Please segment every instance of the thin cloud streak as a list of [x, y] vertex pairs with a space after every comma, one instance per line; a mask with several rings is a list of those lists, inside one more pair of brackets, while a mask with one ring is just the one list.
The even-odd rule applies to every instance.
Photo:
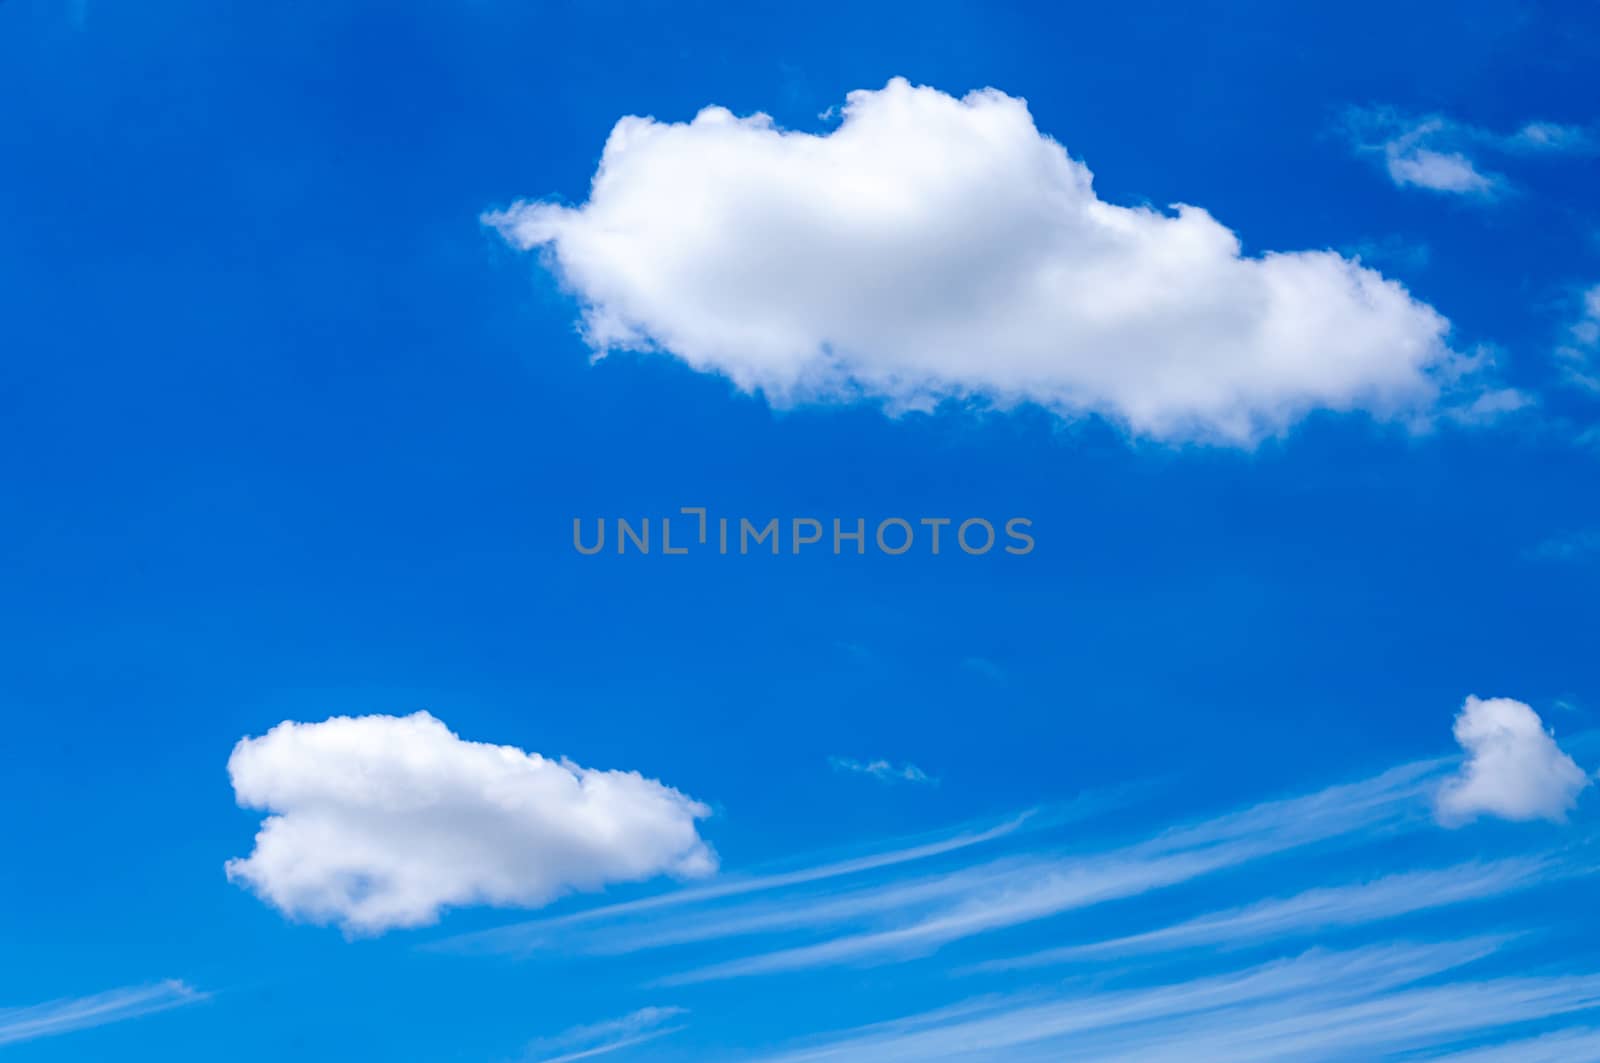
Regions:
[[878, 759], [866, 762], [844, 756], [829, 756], [828, 761], [835, 771], [857, 774], [864, 774], [883, 782], [901, 782], [927, 784], [937, 784], [938, 780], [910, 762], [897, 766], [888, 760]]
[[1542, 1063], [1595, 1063], [1600, 1060], [1600, 1030], [1581, 1028], [1447, 1054], [1425, 1057], [1431, 1063]]
[[1287, 939], [1328, 928], [1355, 926], [1423, 911], [1498, 896], [1546, 881], [1555, 864], [1542, 860], [1508, 860], [1493, 864], [1470, 864], [1439, 870], [1398, 874], [1355, 885], [1313, 889], [1291, 897], [1270, 900], [1207, 915], [1151, 931], [1117, 938], [1061, 947], [975, 965], [968, 970], [974, 972], [1020, 969], [1106, 957], [1176, 950], [1214, 945], [1243, 947]]
[[[631, 915], [773, 891], [888, 868], [963, 850], [1005, 837], [1047, 818], [1056, 822], [1058, 817], [1041, 817], [1036, 810], [1029, 810], [983, 830], [956, 834], [930, 842], [795, 870], [733, 880], [584, 910], [561, 916], [532, 920], [445, 939], [429, 947], [440, 950], [505, 954], [525, 953], [539, 948], [548, 932], [584, 924], [614, 920]], [[1069, 808], [1058, 816], [1076, 819], [1102, 806], [1097, 798], [1075, 813]]]
[[594, 1047], [540, 1060], [538, 1063], [572, 1063], [605, 1055], [654, 1041], [666, 1036], [682, 1031], [685, 1026], [676, 1026], [641, 1035], [611, 1042]]
[[1313, 1061], [1360, 1058], [1417, 1048], [1436, 1038], [1457, 1038], [1600, 1006], [1600, 977], [1503, 978], [1422, 985], [1417, 984], [1484, 959], [1504, 945], [1504, 938], [1449, 943], [1375, 946], [1341, 952], [1319, 950], [1234, 972], [1146, 988], [1103, 991], [1088, 988], [988, 999], [843, 1032], [823, 1043], [763, 1057], [759, 1063], [819, 1063], [848, 1060], [875, 1063], [935, 1063], [982, 1060], [986, 1063], [1187, 1063], [1195, 1059], [1226, 1059], [1233, 1063], [1264, 1063], [1271, 1060]]
[[27, 1007], [0, 1009], [0, 1045], [18, 1043], [127, 1020], [199, 1002], [209, 997], [178, 980], [168, 980], [147, 985], [120, 988], [80, 998], [65, 998]]
[[664, 1025], [687, 1014], [685, 1009], [678, 1007], [652, 1007], [643, 1008], [616, 1019], [575, 1027], [553, 1037], [536, 1041], [528, 1046], [527, 1057], [535, 1063], [571, 1063], [606, 1055], [661, 1038], [685, 1029], [685, 1024]]
[[[773, 1045], [748, 1063], [1188, 1063], [1195, 1058], [1245, 1063], [1328, 1063], [1348, 1059], [1450, 1059], [1439, 1052], [1477, 1050], [1457, 1063], [1521, 1063], [1510, 1046], [1497, 1056], [1486, 1044], [1515, 1040], [1532, 1061], [1586, 1060], [1584, 1034], [1537, 1039], [1527, 1025], [1600, 1008], [1600, 974], [1556, 971], [1530, 978], [1508, 947], [1525, 933], [1451, 941], [1405, 941], [1345, 946], [1318, 937], [1568, 880], [1589, 870], [1570, 848], [1391, 873], [1267, 896], [1253, 891], [1179, 920], [1165, 914], [1120, 937], [1089, 941], [1057, 938], [1055, 948], [966, 967], [966, 974], [1090, 961], [1072, 980], [975, 998], [897, 1019]], [[505, 929], [566, 954], [617, 955], [682, 947], [651, 985], [678, 985], [836, 966], [907, 962], [963, 940], [1253, 865], [1250, 873], [1228, 875], [1214, 885], [1233, 892], [1283, 871], [1299, 876], [1307, 860], [1320, 869], [1335, 852], [1414, 839], [1413, 831], [1435, 831], [1434, 798], [1457, 758], [1411, 762], [1365, 779], [1262, 802], [1139, 835], [1105, 830], [1067, 842], [1033, 815], [843, 860], [617, 904]], [[663, 1022], [599, 1035], [550, 1049], [537, 1063], [575, 1063], [676, 1032]], [[712, 955], [690, 945], [724, 942]]]
[[588, 952], [615, 955], [695, 942], [726, 939], [776, 931], [847, 924], [876, 914], [927, 911], [938, 902], [967, 897], [985, 888], [1000, 888], [1029, 873], [1038, 874], [1049, 865], [1038, 859], [1010, 858], [962, 869], [860, 887], [851, 890], [739, 906], [730, 912], [714, 911], [664, 927], [626, 925], [599, 930], [588, 942], [580, 943]]
[[[658, 985], [676, 985], [854, 962], [895, 961], [926, 954], [955, 940], [1056, 915], [1066, 911], [1141, 894], [1260, 858], [1361, 831], [1368, 834], [1428, 822], [1427, 795], [1431, 793], [1438, 762], [1407, 764], [1362, 782], [1331, 787], [1309, 795], [1268, 802], [1202, 822], [1168, 830], [1142, 843], [1098, 853], [1033, 859], [955, 893], [950, 903], [897, 926], [875, 928], [677, 973], [659, 980]], [[829, 924], [837, 910], [837, 900], [799, 904], [789, 925]], [[892, 891], [904, 886], [892, 883], [880, 889]], [[738, 927], [737, 915], [726, 922]]]

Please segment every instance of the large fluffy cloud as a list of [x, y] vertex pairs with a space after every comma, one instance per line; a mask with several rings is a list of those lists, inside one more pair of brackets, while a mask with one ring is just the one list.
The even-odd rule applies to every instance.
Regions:
[[1438, 797], [1438, 811], [1442, 822], [1453, 826], [1484, 814], [1512, 820], [1564, 820], [1590, 781], [1581, 768], [1560, 749], [1531, 706], [1513, 699], [1468, 697], [1455, 722], [1453, 734], [1467, 756], [1458, 773], [1446, 782]]
[[283, 722], [261, 737], [240, 740], [227, 765], [240, 806], [269, 811], [250, 857], [229, 861], [226, 873], [287, 914], [317, 922], [335, 922], [354, 934], [431, 923], [445, 906], [472, 904], [537, 906], [563, 893], [663, 874], [695, 877], [715, 870], [715, 856], [697, 834], [697, 822], [708, 808], [661, 783], [631, 772], [594, 770], [511, 747], [464, 741], [427, 712], [406, 716], [337, 717], [320, 723]]
[[765, 115], [742, 117], [712, 106], [685, 124], [624, 117], [610, 133], [587, 203], [522, 202], [485, 218], [520, 248], [537, 249], [582, 302], [585, 337], [595, 350], [663, 350], [780, 402], [868, 395], [903, 409], [963, 395], [1002, 405], [1032, 400], [1066, 416], [1099, 412], [1143, 436], [1249, 444], [1315, 409], [1364, 410], [1379, 416], [1409, 416], [1430, 406], [1457, 360], [1445, 342], [1449, 322], [1394, 281], [1330, 250], [1245, 255], [1235, 234], [1198, 206], [1178, 205], [1170, 211], [1114, 205], [1097, 197], [1089, 170], [1036, 128], [1025, 102], [991, 89], [958, 98], [896, 79], [880, 90], [851, 93], [837, 129], [824, 135], [781, 130]]

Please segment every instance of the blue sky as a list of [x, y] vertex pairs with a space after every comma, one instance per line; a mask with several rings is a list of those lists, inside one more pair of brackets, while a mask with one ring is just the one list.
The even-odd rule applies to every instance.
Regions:
[[[91, 1059], [724, 1060], [1600, 1059], [1600, 971], [1591, 927], [1600, 577], [1600, 22], [1565, 5], [1013, 5], [303, 4], [255, 7], [0, 2], [0, 693], [0, 1054], [22, 1061]], [[1027, 518], [1033, 551], [652, 555], [575, 552], [572, 520], [676, 518], [687, 505], [737, 519]]]

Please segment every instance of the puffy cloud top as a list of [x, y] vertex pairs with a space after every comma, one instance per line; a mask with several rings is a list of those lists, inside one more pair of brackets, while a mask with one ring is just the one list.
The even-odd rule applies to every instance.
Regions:
[[899, 408], [923, 408], [945, 397], [974, 397], [1001, 405], [1033, 401], [1065, 416], [1099, 413], [1146, 437], [1245, 444], [1282, 431], [1311, 410], [1363, 410], [1381, 417], [1414, 415], [1430, 406], [1458, 359], [1444, 342], [1449, 322], [1393, 280], [1329, 250], [1243, 255], [1238, 237], [1199, 206], [1176, 205], [1171, 212], [1112, 204], [1097, 197], [1089, 170], [1036, 128], [1024, 101], [989, 89], [958, 98], [896, 79], [880, 90], [851, 92], [839, 127], [824, 135], [781, 130], [764, 114], [742, 117], [712, 106], [685, 124], [628, 116], [615, 124], [586, 203], [524, 202], [485, 217], [519, 248], [537, 249], [582, 302], [585, 337], [595, 350], [661, 350], [783, 402], [869, 396]]
[[1454, 734], [1467, 756], [1458, 774], [1446, 782], [1438, 797], [1439, 818], [1448, 825], [1456, 825], [1485, 814], [1511, 820], [1564, 820], [1590, 781], [1570, 756], [1562, 751], [1530, 705], [1507, 698], [1481, 699], [1469, 696], [1455, 721]]
[[283, 722], [261, 737], [240, 740], [227, 767], [240, 806], [270, 811], [249, 857], [228, 861], [227, 874], [288, 915], [317, 922], [336, 922], [352, 934], [433, 923], [444, 906], [475, 904], [539, 906], [570, 890], [594, 890], [610, 882], [639, 880], [660, 874], [699, 876], [715, 870], [715, 856], [697, 834], [697, 820], [710, 814], [707, 807], [660, 783], [631, 772], [595, 770], [510, 747], [462, 740], [433, 715], [338, 717], [319, 723]]

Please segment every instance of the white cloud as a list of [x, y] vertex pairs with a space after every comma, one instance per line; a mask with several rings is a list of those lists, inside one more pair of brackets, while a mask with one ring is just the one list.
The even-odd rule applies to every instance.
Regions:
[[[1474, 979], [1454, 971], [1493, 955], [1500, 942], [1470, 939], [1438, 944], [1400, 943], [1338, 951], [1319, 949], [1229, 972], [1122, 988], [1075, 982], [1005, 995], [992, 994], [929, 1011], [847, 1030], [795, 1049], [761, 1057], [761, 1063], [816, 1063], [868, 1060], [901, 1063], [1187, 1063], [1196, 1059], [1249, 1063], [1417, 1058], [1417, 1050], [1519, 1031], [1519, 1026], [1600, 1007], [1600, 976], [1582, 975]], [[1589, 1059], [1593, 1057], [1541, 1055], [1529, 1059]]]
[[1498, 420], [1507, 415], [1535, 406], [1538, 402], [1532, 395], [1514, 388], [1496, 388], [1482, 391], [1472, 399], [1446, 411], [1446, 416], [1460, 424], [1485, 424]]
[[1469, 696], [1455, 721], [1454, 736], [1467, 755], [1458, 773], [1444, 783], [1438, 796], [1438, 815], [1445, 825], [1458, 825], [1484, 814], [1517, 821], [1537, 819], [1563, 821], [1590, 780], [1569, 755], [1562, 752], [1533, 709], [1525, 703], [1506, 698], [1481, 699]]
[[892, 782], [933, 783], [938, 781], [910, 762], [898, 766], [886, 760], [879, 759], [867, 762], [840, 756], [829, 756], [829, 763], [835, 770], [868, 775], [881, 781]]
[[126, 987], [82, 997], [61, 999], [21, 1008], [0, 1008], [0, 1045], [13, 1044], [126, 1020], [207, 1000], [207, 995], [178, 980], [166, 980], [148, 985]]
[[[558, 957], [560, 965], [615, 964], [614, 973], [660, 986], [919, 960], [949, 945], [962, 965], [922, 964], [932, 996], [901, 1019], [865, 1010], [850, 1029], [822, 1032], [801, 1015], [757, 1059], [785, 1063], [858, 1060], [965, 1063], [1177, 1063], [1198, 1058], [1236, 1061], [1458, 1058], [1469, 1061], [1588, 1059], [1594, 1031], [1551, 1032], [1562, 1016], [1600, 1008], [1600, 975], [1580, 967], [1525, 975], [1544, 938], [1583, 920], [1573, 881], [1593, 870], [1581, 846], [1485, 859], [1483, 837], [1440, 833], [1422, 849], [1456, 848], [1467, 860], [1424, 869], [1406, 866], [1420, 851], [1405, 835], [1431, 828], [1438, 785], [1456, 766], [1443, 758], [1401, 765], [1374, 777], [1175, 824], [1163, 815], [1130, 840], [1125, 803], [1103, 822], [1029, 823], [1027, 830], [998, 828], [850, 859], [717, 883], [533, 921], [473, 937], [473, 950]], [[1077, 969], [1028, 984], [1012, 970], [1066, 963]], [[840, 985], [900, 985], [917, 976], [909, 965], [903, 978], [837, 976]], [[599, 1048], [629, 1038], [602, 1025], [581, 1030]], [[1475, 938], [1487, 919], [1505, 929], [1502, 935]], [[993, 959], [1024, 942], [1034, 951], [1019, 957]], [[1537, 901], [1517, 903], [1513, 893], [1540, 889]]]
[[1600, 354], [1600, 283], [1581, 293], [1578, 314], [1567, 329], [1562, 341], [1557, 345], [1556, 356], [1564, 378], [1567, 383], [1593, 393], [1600, 393], [1600, 367], [1594, 363]]
[[517, 246], [536, 250], [583, 303], [583, 331], [593, 350], [662, 350], [781, 403], [869, 397], [896, 409], [925, 408], [948, 396], [1006, 405], [1033, 401], [1063, 416], [1102, 414], [1142, 437], [1249, 445], [1319, 408], [1408, 418], [1430, 408], [1457, 358], [1445, 343], [1448, 321], [1379, 273], [1328, 249], [1245, 256], [1237, 236], [1200, 207], [1179, 204], [1171, 212], [1111, 204], [1095, 194], [1090, 170], [1036, 128], [1024, 101], [991, 89], [955, 97], [896, 79], [880, 90], [852, 92], [838, 127], [822, 135], [778, 129], [765, 114], [743, 118], [711, 106], [685, 124], [624, 117], [610, 134], [586, 204], [524, 202], [485, 218]]
[[661, 1038], [684, 1029], [682, 1024], [668, 1025], [688, 1014], [684, 1008], [651, 1006], [639, 1009], [619, 1018], [572, 1028], [554, 1037], [534, 1041], [528, 1046], [527, 1057], [542, 1063], [572, 1063], [607, 1055]]
[[1473, 162], [1460, 153], [1442, 153], [1416, 147], [1400, 150], [1394, 145], [1390, 145], [1391, 150], [1387, 160], [1388, 171], [1397, 185], [1411, 185], [1441, 191], [1464, 193], [1488, 193], [1496, 187], [1497, 180], [1479, 172]]
[[1507, 151], [1592, 154], [1597, 146], [1591, 131], [1582, 127], [1557, 123], [1536, 121], [1527, 123], [1516, 133], [1505, 139], [1504, 146]]
[[673, 985], [853, 963], [899, 961], [923, 955], [961, 940], [1173, 886], [1270, 856], [1357, 833], [1396, 830], [1411, 822], [1426, 822], [1425, 783], [1431, 764], [1404, 765], [1372, 778], [1295, 797], [1266, 802], [1208, 820], [1171, 828], [1146, 841], [1096, 852], [1000, 860], [986, 866], [849, 894], [839, 893], [776, 913], [777, 918], [723, 919], [705, 936], [745, 934], [755, 926], [846, 925], [870, 910], [894, 913], [894, 924], [864, 930], [854, 929], [812, 944], [792, 946], [677, 973], [661, 981]]
[[595, 890], [611, 882], [641, 880], [663, 873], [687, 878], [713, 872], [716, 857], [697, 834], [697, 820], [709, 814], [707, 807], [639, 773], [593, 770], [512, 747], [464, 741], [431, 715], [338, 717], [319, 723], [283, 722], [261, 737], [240, 740], [227, 765], [240, 806], [269, 811], [250, 857], [229, 861], [226, 873], [290, 916], [321, 923], [336, 922], [352, 934], [433, 923], [445, 906], [476, 904], [539, 906], [571, 890]]
[[1577, 1063], [1600, 1060], [1600, 1031], [1580, 1027], [1532, 1037], [1428, 1058], [1446, 1063]]
[[1359, 884], [1312, 889], [1292, 897], [1262, 901], [1243, 907], [1209, 914], [1137, 934], [1048, 949], [1021, 956], [981, 963], [973, 971], [1011, 970], [1107, 957], [1125, 958], [1136, 954], [1206, 947], [1241, 949], [1265, 943], [1277, 943], [1331, 928], [1354, 927], [1455, 904], [1501, 896], [1555, 877], [1549, 861], [1523, 859], [1487, 864], [1470, 864], [1439, 870], [1402, 873]]
[[[881, 870], [949, 854], [1004, 838], [1038, 820], [1032, 811], [976, 832], [962, 831], [911, 845], [782, 872], [723, 879], [717, 883], [599, 907], [561, 916], [545, 918], [463, 935], [447, 940], [442, 947], [499, 954], [523, 954], [546, 942], [550, 934], [575, 925], [622, 920], [649, 912], [648, 921], [660, 922], [660, 910], [733, 899]], [[1079, 808], [1085, 814], [1098, 803], [1090, 799]]]
[[[979, 842], [1000, 845], [1034, 832], [1003, 828], [802, 871], [746, 879], [742, 889], [701, 888], [471, 935], [456, 942], [467, 950], [522, 955], [541, 951], [607, 956], [720, 942], [718, 963], [696, 967], [678, 966], [662, 983], [679, 984], [846, 964], [908, 961], [950, 944], [1108, 902], [1125, 900], [1279, 854], [1344, 839], [1380, 836], [1430, 823], [1430, 801], [1442, 764], [1407, 764], [1372, 778], [1168, 828], [1144, 840], [1012, 854], [904, 875], [895, 870], [915, 861], [967, 853]], [[745, 953], [728, 959], [726, 945], [742, 939], [751, 943]], [[1108, 806], [1093, 798], [1081, 810], [1092, 815]], [[858, 874], [868, 876], [857, 883], [826, 881]], [[1059, 815], [1043, 817], [1059, 828], [1068, 821]]]
[[1446, 135], [1452, 127], [1440, 118], [1421, 121], [1389, 137], [1382, 145], [1387, 172], [1396, 185], [1418, 187], [1444, 192], [1478, 195], [1490, 195], [1502, 186], [1502, 177], [1482, 173], [1473, 161], [1459, 151], [1440, 151], [1426, 146], [1431, 140]]
[[1584, 311], [1581, 320], [1573, 329], [1575, 339], [1592, 347], [1600, 343], [1600, 285], [1596, 285], [1584, 292], [1583, 303]]
[[1588, 131], [1580, 127], [1540, 121], [1528, 123], [1512, 134], [1502, 135], [1437, 115], [1414, 117], [1389, 107], [1351, 108], [1345, 115], [1346, 130], [1357, 150], [1381, 156], [1390, 179], [1397, 185], [1488, 200], [1507, 192], [1511, 186], [1506, 176], [1484, 169], [1474, 156], [1482, 153], [1516, 156], [1543, 154], [1582, 154], [1594, 151], [1595, 143]]

